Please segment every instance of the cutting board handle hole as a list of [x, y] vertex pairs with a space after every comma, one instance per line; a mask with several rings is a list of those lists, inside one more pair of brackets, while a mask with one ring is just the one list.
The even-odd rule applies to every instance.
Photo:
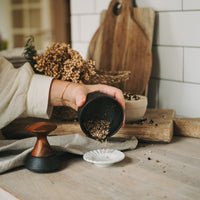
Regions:
[[113, 12], [115, 15], [119, 15], [121, 13], [122, 9], [122, 4], [118, 2], [114, 5], [113, 10]]

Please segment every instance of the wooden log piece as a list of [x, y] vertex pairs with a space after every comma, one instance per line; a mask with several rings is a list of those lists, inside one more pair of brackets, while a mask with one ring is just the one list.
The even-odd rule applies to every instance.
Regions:
[[125, 127], [120, 129], [120, 131], [114, 136], [121, 137], [130, 138], [134, 135], [135, 136], [140, 140], [158, 142], [167, 142], [167, 143], [171, 142], [171, 141], [173, 137], [173, 119], [175, 116], [175, 112], [174, 110], [160, 109], [147, 109], [143, 121], [141, 120], [136, 123], [130, 124], [126, 124]]
[[200, 138], [200, 118], [175, 118], [174, 121], [174, 131], [176, 135], [178, 135], [190, 137]]

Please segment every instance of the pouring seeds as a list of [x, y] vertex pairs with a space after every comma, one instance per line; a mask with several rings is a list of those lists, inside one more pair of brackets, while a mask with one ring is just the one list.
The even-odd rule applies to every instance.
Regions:
[[89, 121], [85, 122], [85, 126], [87, 131], [89, 132], [92, 137], [101, 142], [105, 141], [109, 133], [110, 126], [110, 122], [106, 120], [87, 120]]

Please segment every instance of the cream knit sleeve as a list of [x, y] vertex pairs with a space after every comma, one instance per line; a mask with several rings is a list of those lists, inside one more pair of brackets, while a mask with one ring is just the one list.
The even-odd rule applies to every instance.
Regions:
[[35, 74], [32, 69], [29, 63], [25, 63], [22, 67], [15, 69], [13, 65], [0, 55], [0, 129], [7, 125], [12, 121], [19, 117], [24, 117], [28, 116], [45, 118], [49, 118], [52, 111], [52, 107], [48, 105], [49, 95], [49, 91], [52, 80], [52, 78], [47, 76]]

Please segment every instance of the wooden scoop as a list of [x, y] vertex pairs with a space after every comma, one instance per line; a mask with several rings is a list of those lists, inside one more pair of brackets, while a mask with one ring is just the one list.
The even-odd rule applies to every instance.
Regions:
[[103, 21], [91, 40], [88, 52], [88, 58], [94, 60], [96, 64], [97, 69], [106, 70], [110, 70], [114, 71], [125, 70], [131, 71], [131, 75], [129, 80], [125, 84], [123, 90], [129, 92], [137, 94], [143, 94], [146, 87], [150, 78], [152, 63], [152, 59], [151, 46], [147, 36], [141, 28], [136, 22], [133, 17], [133, 13], [132, 0], [112, 0], [106, 13]]

